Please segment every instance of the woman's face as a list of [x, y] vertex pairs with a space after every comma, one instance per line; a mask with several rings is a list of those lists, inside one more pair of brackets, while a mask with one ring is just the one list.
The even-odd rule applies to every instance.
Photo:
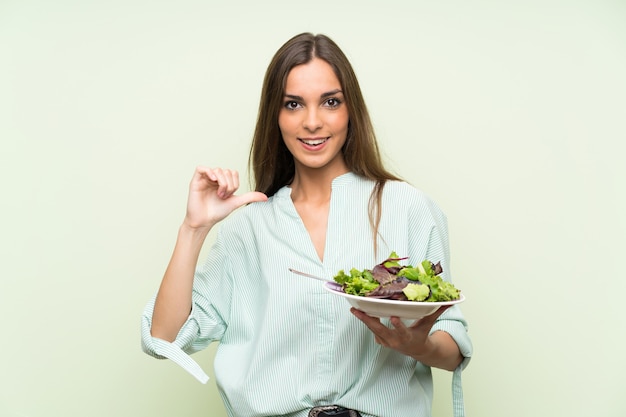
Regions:
[[349, 118], [348, 113], [340, 83], [331, 66], [324, 60], [315, 58], [308, 63], [294, 67], [287, 76], [283, 105], [280, 111], [278, 121], [284, 142], [294, 158], [296, 169], [308, 168], [336, 170], [339, 175], [347, 170], [341, 149], [345, 142], [348, 130]]

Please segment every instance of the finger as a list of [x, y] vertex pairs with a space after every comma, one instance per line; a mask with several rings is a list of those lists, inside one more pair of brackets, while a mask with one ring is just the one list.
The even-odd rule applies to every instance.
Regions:
[[224, 198], [230, 197], [239, 187], [239, 175], [238, 171], [234, 170], [226, 170], [224, 171], [227, 182], [227, 188], [225, 193]]
[[404, 330], [404, 331], [408, 331], [407, 327], [406, 326], [400, 318], [396, 316], [392, 316], [391, 318], [390, 316], [390, 322], [394, 327], [396, 329], [401, 332]]
[[375, 342], [383, 346], [387, 346], [387, 343], [383, 339], [376, 335], [375, 336]]
[[393, 316], [389, 319], [394, 328], [394, 338], [389, 340], [389, 346], [396, 349], [404, 345], [409, 344], [414, 344], [419, 337], [415, 338], [420, 334], [416, 333], [412, 325], [410, 327], [406, 325], [400, 317]]
[[451, 305], [446, 305], [448, 306], [443, 306], [438, 309], [432, 314], [426, 317], [430, 320], [435, 321], [448, 309], [452, 307]]
[[215, 168], [210, 171], [213, 175], [218, 186], [217, 191], [216, 191], [218, 196], [222, 197], [224, 194], [227, 187], [226, 182], [227, 181], [224, 174], [223, 170], [220, 168]]
[[206, 190], [208, 187], [214, 189], [219, 186], [219, 178], [217, 174], [215, 169], [201, 166], [195, 168], [196, 169], [190, 183], [190, 190]]
[[381, 322], [379, 318], [370, 316], [363, 312], [355, 308], [351, 308], [350, 310], [352, 314], [360, 320], [376, 335], [384, 339], [390, 335], [390, 329], [383, 324]]
[[208, 167], [202, 166], [197, 166], [194, 175], [195, 178], [199, 178], [203, 177], [207, 178], [211, 181], [217, 181], [217, 179], [214, 173], [214, 170]]
[[233, 179], [233, 171], [228, 169], [218, 168], [210, 169], [210, 173], [212, 173], [218, 186], [217, 193], [219, 197], [224, 199], [229, 197], [237, 190], [238, 186], [238, 178], [235, 182]]

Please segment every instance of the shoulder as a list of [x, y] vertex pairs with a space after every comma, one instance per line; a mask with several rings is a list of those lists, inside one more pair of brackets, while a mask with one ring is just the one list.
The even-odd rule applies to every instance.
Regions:
[[430, 205], [436, 205], [435, 201], [430, 196], [420, 189], [404, 181], [388, 181], [385, 186], [384, 192], [388, 197], [401, 199], [407, 202], [412, 202]]
[[400, 194], [404, 194], [409, 197], [413, 197], [426, 196], [421, 190], [410, 184], [404, 181], [395, 181], [391, 180], [386, 182], [385, 186], [385, 190], [390, 193]]
[[404, 181], [389, 181], [385, 186], [383, 193], [383, 212], [391, 210], [399, 210], [406, 213], [411, 217], [430, 217], [436, 222], [446, 221], [446, 215], [436, 201], [422, 190]]

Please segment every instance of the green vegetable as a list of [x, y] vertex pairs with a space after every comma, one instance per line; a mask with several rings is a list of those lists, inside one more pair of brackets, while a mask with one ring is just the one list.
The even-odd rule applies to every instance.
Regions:
[[368, 270], [360, 271], [353, 267], [350, 271], [350, 275], [345, 274], [344, 270], [340, 270], [334, 278], [335, 281], [343, 286], [345, 292], [349, 294], [364, 296], [365, 295], [379, 286], [379, 283], [375, 281], [370, 271]]
[[439, 275], [442, 271], [440, 263], [434, 264], [427, 259], [415, 266], [403, 266], [398, 262], [405, 259], [398, 256], [395, 252], [391, 252], [389, 258], [377, 265], [372, 270], [366, 269], [361, 271], [355, 268], [351, 268], [349, 276], [341, 269], [333, 279], [342, 286], [345, 293], [360, 296], [372, 296], [402, 300], [434, 302], [456, 300], [460, 298], [460, 291], [451, 283], [443, 280]]
[[386, 260], [381, 264], [386, 268], [393, 268], [395, 267], [400, 268], [402, 267], [398, 261], [407, 258], [402, 258], [397, 255], [395, 251], [392, 251], [387, 260]]
[[460, 296], [460, 291], [452, 284], [444, 280], [439, 276], [435, 274], [431, 261], [426, 260], [414, 267], [408, 266], [400, 270], [397, 275], [405, 277], [412, 281], [418, 281], [423, 284], [427, 285], [430, 289], [430, 296], [423, 301], [449, 301], [458, 299]]
[[409, 301], [423, 301], [427, 299], [431, 293], [430, 289], [427, 285], [423, 284], [419, 284], [409, 283], [402, 291], [406, 296]]

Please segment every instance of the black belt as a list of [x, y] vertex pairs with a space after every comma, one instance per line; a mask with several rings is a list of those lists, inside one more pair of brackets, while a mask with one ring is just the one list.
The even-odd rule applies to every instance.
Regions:
[[324, 406], [318, 406], [311, 409], [307, 417], [361, 417], [361, 414], [357, 410], [349, 409], [340, 406], [332, 405], [328, 405]]

